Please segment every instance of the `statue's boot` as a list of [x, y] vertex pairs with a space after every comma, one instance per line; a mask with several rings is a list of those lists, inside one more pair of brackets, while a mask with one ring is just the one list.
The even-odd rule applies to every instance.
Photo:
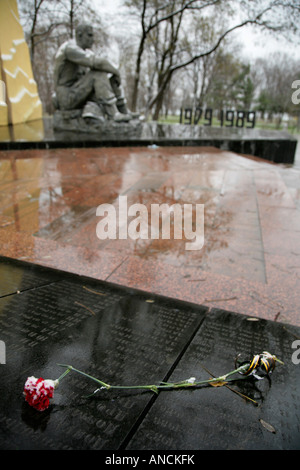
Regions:
[[122, 97], [118, 97], [116, 105], [118, 110], [121, 114], [126, 114], [130, 116], [131, 116], [132, 119], [136, 119], [140, 117], [140, 113], [136, 113], [129, 110], [128, 109], [126, 104], [126, 100], [121, 96]]
[[84, 107], [82, 114], [82, 116], [86, 121], [90, 123], [94, 122], [96, 124], [103, 123], [106, 119], [115, 121], [116, 122], [128, 122], [133, 118], [128, 114], [119, 112], [117, 106], [113, 103], [103, 103], [103, 102], [98, 105], [97, 103], [92, 101], [88, 101]]
[[124, 113], [120, 112], [116, 104], [103, 104], [104, 109], [108, 119], [117, 122], [129, 122], [132, 118], [132, 116], [128, 113]]
[[105, 118], [102, 109], [97, 103], [92, 101], [88, 101], [85, 105], [82, 113], [82, 117], [86, 120], [91, 121], [91, 120], [96, 122], [94, 123], [104, 122]]
[[128, 109], [126, 104], [126, 100], [124, 96], [123, 89], [116, 80], [114, 76], [113, 76], [109, 79], [112, 90], [113, 90], [116, 101], [116, 106], [118, 110], [118, 112], [124, 115], [130, 116], [132, 120], [133, 119], [136, 119], [140, 117], [140, 115], [141, 114], [132, 112]]
[[128, 122], [133, 119], [131, 115], [118, 112], [116, 112], [113, 118], [114, 121], [117, 122]]

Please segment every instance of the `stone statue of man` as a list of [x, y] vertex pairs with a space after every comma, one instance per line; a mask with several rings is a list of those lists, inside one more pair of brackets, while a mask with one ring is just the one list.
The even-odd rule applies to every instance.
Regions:
[[90, 118], [102, 121], [106, 118], [117, 122], [130, 120], [132, 116], [127, 109], [121, 86], [121, 80], [119, 70], [114, 67], [110, 62], [96, 55], [91, 49], [94, 42], [93, 29], [90, 25], [84, 24], [77, 27], [76, 32], [76, 41], [70, 40], [61, 45], [55, 57], [55, 68], [54, 72], [55, 90], [56, 97], [55, 100], [56, 107], [61, 110], [67, 110], [82, 109], [82, 118]]

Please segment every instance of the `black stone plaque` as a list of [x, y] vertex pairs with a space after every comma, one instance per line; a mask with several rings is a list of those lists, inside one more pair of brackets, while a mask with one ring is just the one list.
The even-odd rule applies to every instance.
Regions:
[[[42, 377], [55, 380], [64, 371], [57, 363], [67, 363], [113, 385], [135, 385], [157, 383], [168, 378], [205, 316], [207, 309], [112, 286], [88, 279], [61, 273], [60, 278], [50, 284], [37, 286], [17, 294], [3, 296], [0, 300], [0, 339], [6, 345], [6, 364], [1, 364], [0, 399], [0, 449], [118, 449], [126, 442], [145, 414], [153, 399], [154, 393], [150, 391], [102, 391], [89, 398], [85, 398], [97, 388], [97, 384], [72, 371], [59, 385], [50, 408], [42, 412], [36, 411], [25, 402], [23, 395], [23, 387], [28, 376]], [[30, 267], [24, 264], [24, 277]]]
[[[19, 279], [27, 279], [26, 289], [21, 289], [18, 294], [8, 288], [0, 299], [0, 342], [6, 359], [0, 362], [0, 449], [34, 449], [92, 449], [112, 451], [169, 450], [236, 449], [300, 449], [299, 374], [299, 354], [295, 354], [293, 344], [300, 336], [300, 328], [215, 309], [209, 310], [203, 307], [153, 295], [94, 280], [7, 259], [0, 259], [0, 271], [9, 273], [14, 286], [21, 286]], [[240, 353], [244, 359], [267, 350], [283, 361], [285, 365], [277, 365], [271, 377], [260, 381], [250, 378], [238, 380], [219, 387], [206, 386], [184, 390], [154, 392], [139, 390], [101, 390], [93, 394], [99, 385], [73, 371], [61, 381], [48, 410], [41, 412], [34, 410], [24, 401], [23, 388], [28, 375], [56, 380], [63, 371], [59, 363], [69, 364], [111, 385], [133, 385], [158, 384], [162, 381], [179, 381], [194, 377], [203, 381], [212, 376], [217, 377], [234, 369], [236, 355]]]
[[299, 366], [292, 363], [292, 344], [299, 335], [299, 328], [264, 320], [250, 319], [245, 316], [219, 310], [213, 309], [207, 317], [173, 374], [169, 381], [177, 381], [194, 376], [199, 380], [205, 380], [213, 376], [217, 377], [234, 369], [235, 357], [239, 352], [246, 358], [251, 353], [258, 353], [267, 350], [284, 361], [284, 365], [277, 366], [270, 378], [258, 381], [250, 378], [220, 387], [207, 386], [200, 389], [165, 392], [161, 392], [145, 419], [128, 445], [128, 449], [207, 450], [267, 450], [291, 450], [300, 449], [300, 408], [298, 391], [300, 386]]
[[0, 257], [0, 297], [15, 293], [20, 293], [28, 289], [52, 283], [61, 278], [62, 277], [53, 271], [50, 271], [41, 267], [37, 268], [35, 265], [28, 264], [25, 270], [24, 268], [24, 263], [16, 261], [12, 261], [3, 257]]

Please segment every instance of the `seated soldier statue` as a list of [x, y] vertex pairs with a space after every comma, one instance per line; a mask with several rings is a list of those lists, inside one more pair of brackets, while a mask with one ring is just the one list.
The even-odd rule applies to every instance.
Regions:
[[125, 100], [122, 91], [120, 73], [109, 61], [98, 56], [90, 49], [94, 42], [93, 29], [91, 25], [84, 24], [78, 26], [76, 30], [76, 41], [70, 40], [61, 45], [55, 57], [54, 81], [55, 91], [54, 103], [56, 108], [63, 111], [76, 110], [81, 109], [83, 118], [90, 122], [104, 122], [105, 119], [112, 120], [116, 122], [126, 122], [131, 120], [133, 116], [127, 109]]

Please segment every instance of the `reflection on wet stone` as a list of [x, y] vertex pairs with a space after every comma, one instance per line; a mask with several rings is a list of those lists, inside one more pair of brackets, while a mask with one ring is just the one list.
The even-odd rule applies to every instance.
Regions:
[[43, 137], [39, 136], [29, 141], [26, 132], [21, 129], [15, 133], [19, 137], [15, 139], [4, 139], [0, 144], [0, 149], [51, 148], [79, 147], [83, 146], [98, 147], [100, 143], [105, 146], [118, 147], [122, 145], [141, 146], [150, 146], [155, 149], [161, 146], [212, 146], [227, 151], [256, 156], [273, 162], [293, 164], [295, 157], [297, 140], [287, 132], [256, 129], [205, 127], [197, 125], [187, 126], [183, 124], [162, 124], [155, 122], [142, 122], [135, 120], [128, 123], [116, 123], [109, 121], [100, 129], [92, 129], [84, 124], [78, 130], [78, 121], [72, 124], [72, 120], [64, 120], [63, 115], [55, 116], [55, 130], [53, 130], [52, 118], [45, 118], [41, 125], [44, 130]]
[[[300, 324], [294, 307], [299, 301], [299, 264], [297, 256], [299, 252], [298, 183], [299, 169], [274, 165], [264, 161], [208, 147], [109, 148], [101, 147], [87, 149], [79, 148], [2, 152], [0, 165], [3, 178], [1, 195], [0, 234], [0, 250], [2, 255], [28, 260], [36, 263], [144, 289], [195, 302], [205, 303], [206, 299], [219, 299], [215, 306], [271, 319], [288, 320]], [[187, 251], [183, 240], [99, 240], [96, 234], [97, 221], [96, 210], [100, 204], [108, 203], [116, 207], [119, 195], [126, 195], [129, 206], [138, 203], [143, 204], [150, 210], [152, 204], [205, 204], [204, 230], [205, 242], [203, 249], [191, 253]]]

